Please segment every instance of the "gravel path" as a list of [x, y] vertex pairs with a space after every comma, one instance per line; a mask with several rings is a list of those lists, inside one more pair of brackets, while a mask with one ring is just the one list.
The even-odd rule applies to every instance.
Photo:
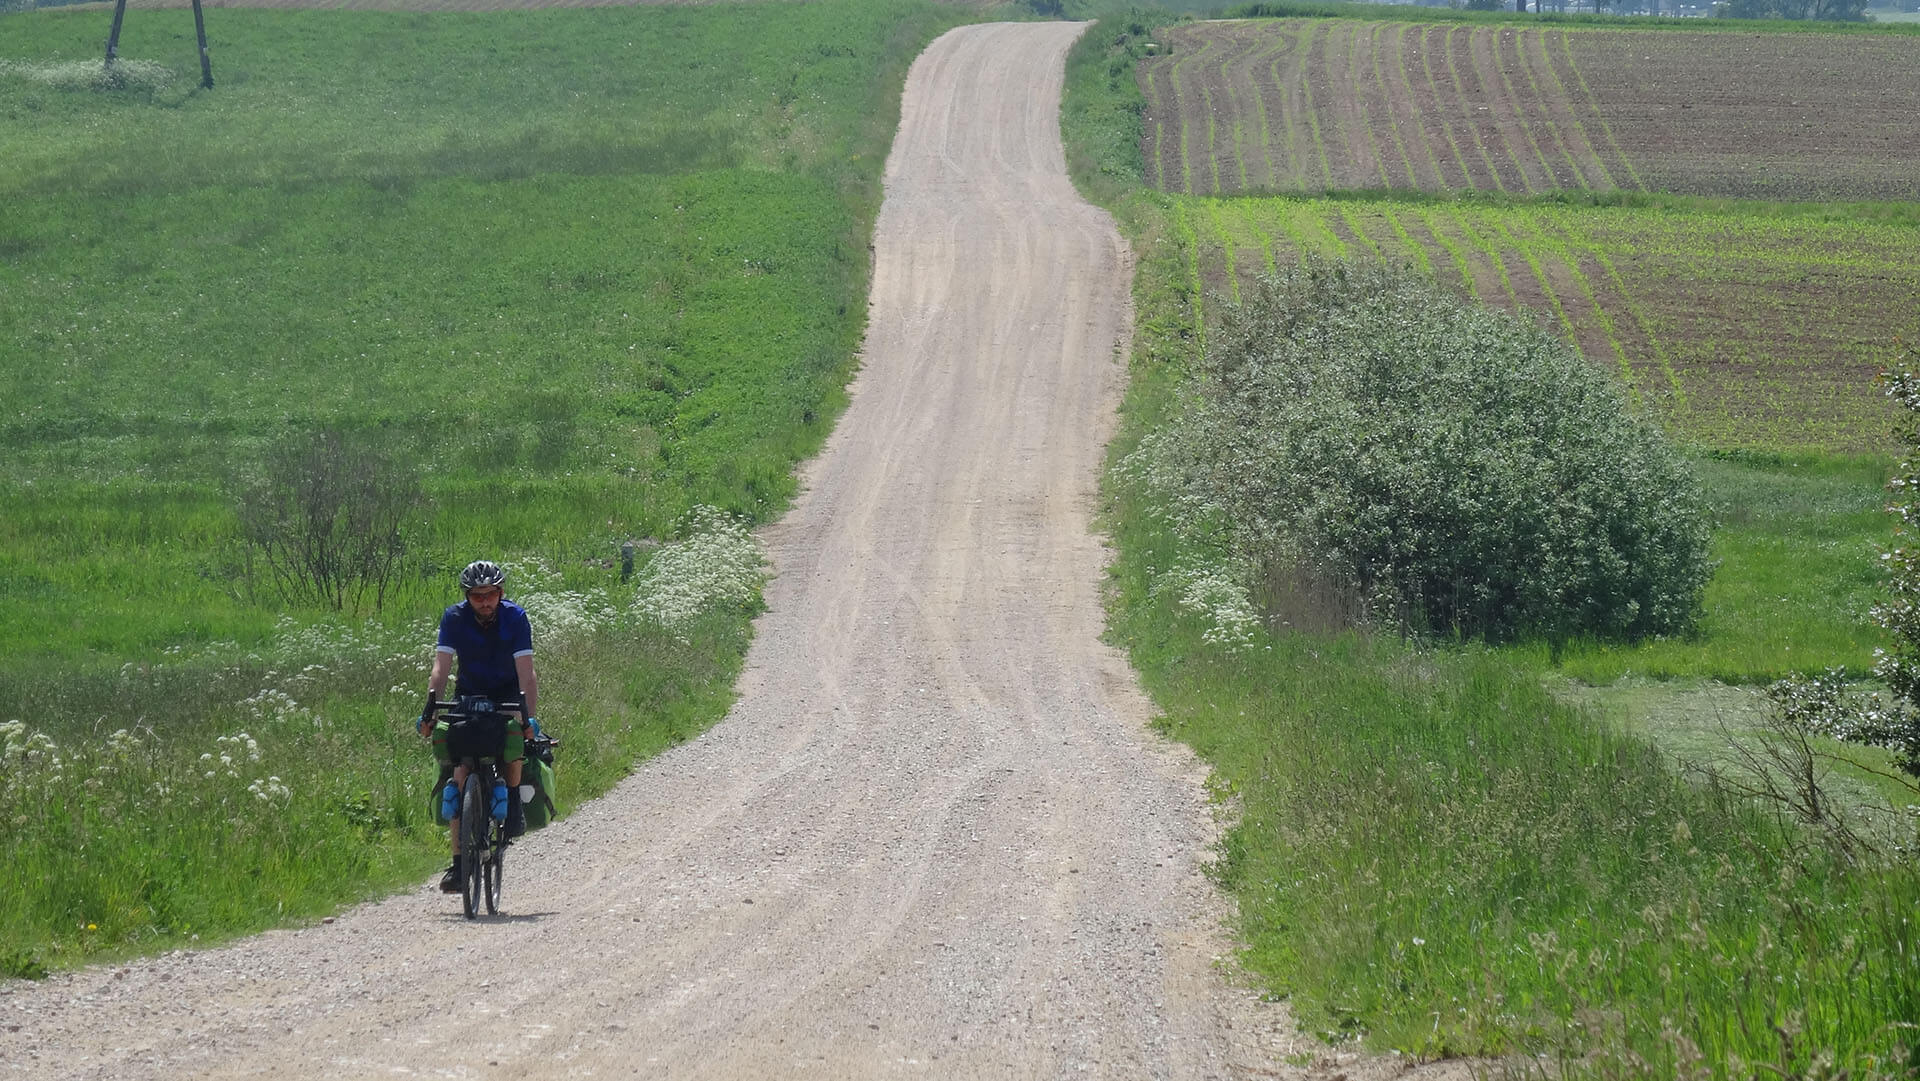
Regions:
[[[1118, 354], [1129, 330], [1129, 253], [1107, 215], [1081, 202], [1065, 176], [1056, 120], [1064, 54], [1082, 26], [1039, 22], [965, 27], [940, 38], [912, 68], [877, 232], [870, 332], [850, 405], [788, 518], [767, 532], [776, 569], [733, 713], [706, 736], [649, 762], [610, 794], [513, 850], [504, 919], [468, 923], [431, 887], [351, 910], [333, 922], [211, 949], [0, 987], [0, 1076], [55, 1078], [686, 1077], [1201, 1077], [1290, 1075], [1285, 1018], [1220, 976], [1222, 904], [1201, 873], [1214, 828], [1195, 759], [1144, 727], [1151, 711], [1122, 657], [1101, 643], [1103, 547], [1089, 529], [1097, 472], [1124, 374]], [[501, 957], [544, 958], [544, 973], [502, 971]]]

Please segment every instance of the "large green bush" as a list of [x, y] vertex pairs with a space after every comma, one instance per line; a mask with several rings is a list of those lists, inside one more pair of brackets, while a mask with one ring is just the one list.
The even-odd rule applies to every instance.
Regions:
[[[1211, 331], [1180, 416], [1147, 443], [1140, 458], [1191, 527], [1214, 530], [1250, 585], [1268, 597], [1340, 596], [1359, 614], [1419, 630], [1487, 637], [1630, 637], [1682, 631], [1695, 619], [1709, 570], [1704, 502], [1684, 461], [1607, 376], [1566, 343], [1517, 318], [1461, 302], [1411, 270], [1316, 261], [1261, 282]], [[1315, 582], [1312, 592], [1285, 584]]]

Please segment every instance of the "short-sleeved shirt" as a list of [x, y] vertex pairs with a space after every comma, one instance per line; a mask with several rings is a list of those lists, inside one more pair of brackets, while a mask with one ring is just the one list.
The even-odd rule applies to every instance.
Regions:
[[501, 700], [518, 699], [520, 691], [515, 658], [533, 654], [531, 625], [525, 609], [503, 598], [496, 611], [493, 627], [482, 628], [468, 602], [463, 601], [446, 609], [441, 620], [436, 648], [438, 652], [454, 654], [457, 660], [455, 695], [479, 695]]

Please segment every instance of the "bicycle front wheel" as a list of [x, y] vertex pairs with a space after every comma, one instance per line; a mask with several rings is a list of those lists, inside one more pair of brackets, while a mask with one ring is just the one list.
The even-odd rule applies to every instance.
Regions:
[[488, 858], [487, 835], [490, 824], [489, 799], [477, 769], [466, 778], [460, 816], [462, 891], [464, 915], [470, 919], [475, 918], [483, 890], [482, 867]]
[[504, 835], [504, 826], [498, 823], [490, 823], [489, 831], [493, 838], [488, 857], [484, 866], [484, 889], [486, 909], [489, 915], [498, 914], [502, 883], [503, 859], [506, 846]]

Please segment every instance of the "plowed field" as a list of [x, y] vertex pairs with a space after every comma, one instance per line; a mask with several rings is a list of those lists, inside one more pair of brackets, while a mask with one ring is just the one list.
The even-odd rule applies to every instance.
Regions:
[[1149, 183], [1168, 191], [1207, 194], [1381, 188], [1523, 192], [1632, 189], [1799, 200], [1920, 198], [1920, 36], [1786, 34], [1719, 30], [1661, 31], [1294, 19], [1199, 23], [1165, 30], [1167, 52], [1142, 62], [1138, 75], [1148, 102], [1143, 145]]
[[1461, 205], [1262, 198], [1195, 200], [1178, 204], [1180, 227], [1196, 253], [1192, 276], [1213, 304], [1234, 298], [1245, 278], [1295, 261], [1306, 251], [1410, 261], [1465, 294], [1509, 309], [1525, 308], [1601, 362], [1618, 368], [1629, 386], [1680, 435], [1708, 445], [1870, 451], [1889, 448], [1892, 418], [1872, 380], [1892, 354], [1893, 338], [1920, 336], [1920, 228], [1908, 225], [1639, 209]]

